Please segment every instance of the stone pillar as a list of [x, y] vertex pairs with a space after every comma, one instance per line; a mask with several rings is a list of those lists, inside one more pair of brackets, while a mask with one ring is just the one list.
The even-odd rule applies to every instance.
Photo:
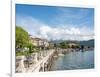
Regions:
[[42, 70], [44, 73], [44, 67], [45, 69], [44, 64], [45, 64], [44, 62], [42, 66], [43, 70]]
[[16, 57], [16, 62], [18, 58], [19, 61], [15, 63], [18, 63], [18, 67], [16, 69], [17, 72], [25, 72], [24, 62], [24, 58], [26, 57], [23, 56], [20, 56]]
[[38, 53], [33, 53], [35, 54], [34, 57], [34, 61], [37, 62], [38, 62], [38, 58], [37, 60], [38, 57]]
[[40, 58], [43, 59], [43, 53], [40, 52]]

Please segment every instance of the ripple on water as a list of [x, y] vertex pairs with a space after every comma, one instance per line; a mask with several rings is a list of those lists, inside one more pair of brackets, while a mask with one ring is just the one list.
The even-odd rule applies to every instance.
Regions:
[[65, 56], [61, 57], [60, 57], [55, 61], [54, 62], [54, 63], [52, 67], [52, 71], [59, 70], [67, 70], [80, 69], [87, 69], [94, 68], [94, 51], [86, 51], [84, 52], [74, 52], [66, 53]]

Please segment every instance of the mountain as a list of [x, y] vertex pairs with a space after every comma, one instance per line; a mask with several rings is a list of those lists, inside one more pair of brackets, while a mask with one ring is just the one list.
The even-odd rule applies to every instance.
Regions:
[[50, 42], [58, 44], [59, 43], [64, 42], [64, 40], [54, 40], [50, 41]]
[[79, 44], [81, 45], [94, 47], [94, 39], [90, 39], [92, 40], [84, 41], [80, 41]]
[[68, 44], [71, 43], [75, 43], [81, 45], [87, 46], [94, 47], [94, 39], [90, 39], [92, 40], [82, 41], [77, 41], [73, 40], [75, 41], [69, 40], [54, 40], [50, 41], [50, 42], [58, 44], [62, 42], [64, 42]]

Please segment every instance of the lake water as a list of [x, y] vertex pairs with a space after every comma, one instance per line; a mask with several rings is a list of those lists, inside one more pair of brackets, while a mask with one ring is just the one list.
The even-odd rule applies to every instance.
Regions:
[[80, 52], [68, 52], [63, 56], [61, 56], [54, 60], [54, 63], [52, 64], [51, 71], [62, 70], [68, 70], [81, 69], [87, 69], [94, 68], [94, 51], [86, 51], [82, 52], [78, 51]]

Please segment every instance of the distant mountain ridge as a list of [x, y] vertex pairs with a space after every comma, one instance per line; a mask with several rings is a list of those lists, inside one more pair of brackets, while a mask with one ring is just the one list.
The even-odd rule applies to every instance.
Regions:
[[89, 46], [95, 47], [94, 46], [94, 39], [90, 39], [92, 40], [82, 41], [77, 41], [65, 40], [52, 40], [51, 42], [58, 44], [62, 42], [71, 43], [76, 43], [80, 45]]
[[94, 39], [90, 39], [92, 40], [84, 41], [80, 41], [79, 44], [82, 45], [86, 46], [90, 46], [94, 47], [95, 42]]
[[67, 40], [51, 40], [53, 41], [49, 41], [57, 44], [65, 41]]

